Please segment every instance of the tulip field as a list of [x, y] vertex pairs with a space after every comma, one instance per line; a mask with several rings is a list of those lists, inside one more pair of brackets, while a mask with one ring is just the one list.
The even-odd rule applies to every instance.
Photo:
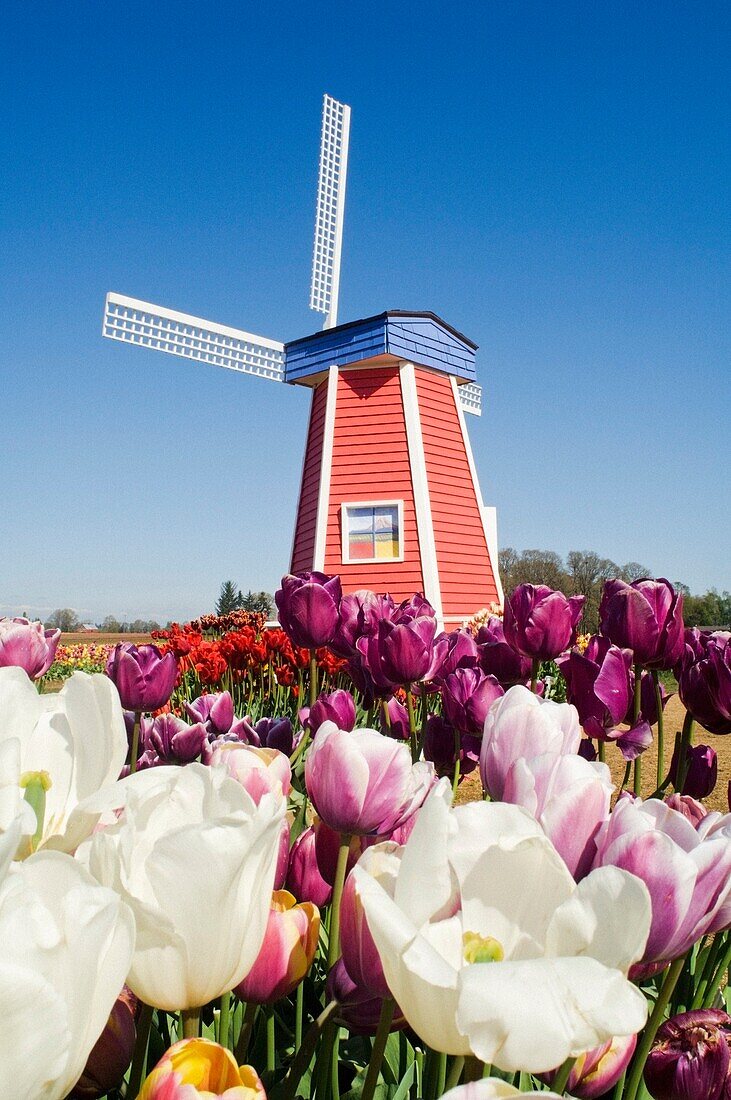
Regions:
[[421, 594], [399, 604], [374, 592], [343, 593], [338, 576], [286, 575], [276, 596], [279, 627], [267, 628], [261, 615], [240, 612], [174, 625], [147, 642], [70, 641], [26, 619], [0, 619], [0, 997], [3, 1007], [0, 1100], [212, 1100], [493, 1100], [510, 1096], [677, 1100], [731, 1100], [731, 634], [684, 627], [682, 598], [665, 579], [606, 582], [597, 635], [582, 634], [582, 597], [522, 584], [498, 607], [447, 633]]

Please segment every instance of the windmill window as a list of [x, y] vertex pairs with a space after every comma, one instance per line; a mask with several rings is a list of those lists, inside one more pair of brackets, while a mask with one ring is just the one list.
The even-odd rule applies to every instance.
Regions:
[[342, 557], [344, 563], [352, 563], [403, 560], [403, 501], [399, 500], [348, 502], [342, 503]]

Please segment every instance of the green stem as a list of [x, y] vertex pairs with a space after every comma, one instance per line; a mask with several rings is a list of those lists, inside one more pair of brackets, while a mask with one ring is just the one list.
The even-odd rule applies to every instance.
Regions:
[[390, 714], [388, 708], [388, 702], [386, 699], [382, 699], [380, 705], [383, 726], [389, 735], [391, 731], [391, 723]]
[[244, 1012], [244, 1017], [240, 1034], [235, 1047], [235, 1057], [238, 1064], [240, 1065], [245, 1063], [249, 1044], [253, 1030], [258, 1009], [258, 1005], [251, 1003], [247, 1003]]
[[657, 1032], [661, 1024], [668, 1004], [685, 962], [684, 955], [673, 961], [667, 971], [658, 995], [650, 1018], [640, 1037], [635, 1055], [632, 1062], [627, 1089], [623, 1100], [636, 1100], [645, 1064]]
[[200, 1023], [200, 1007], [193, 1009], [187, 1009], [181, 1010], [182, 1030], [184, 1039], [199, 1037]]
[[727, 934], [728, 938], [726, 948], [720, 963], [716, 968], [705, 990], [703, 1007], [707, 1008], [712, 1006], [717, 991], [721, 983], [724, 974], [731, 966], [731, 935]]
[[309, 694], [309, 703], [310, 707], [314, 707], [318, 694], [318, 683], [317, 660], [315, 650], [310, 650], [310, 671]]
[[[639, 718], [641, 707], [641, 688], [642, 666], [638, 664], [634, 664], [634, 671], [635, 680], [634, 685], [633, 708], [633, 717], [632, 726], [636, 726]], [[640, 753], [636, 758], [634, 762], [634, 774], [633, 791], [636, 796], [641, 796], [642, 774], [642, 757]]]
[[304, 983], [303, 981], [297, 986], [296, 998], [295, 1021], [294, 1054], [296, 1055], [302, 1043], [302, 1033], [304, 1009]]
[[446, 1082], [445, 1091], [450, 1090], [458, 1085], [464, 1068], [465, 1060], [463, 1056], [457, 1056], [453, 1059]]
[[605, 757], [606, 743], [602, 740], [598, 740], [598, 758], [599, 762], [605, 762]]
[[267, 1011], [266, 1025], [267, 1047], [267, 1071], [273, 1073], [276, 1067], [276, 1044], [275, 1021], [275, 1015], [272, 1007]]
[[453, 798], [456, 798], [460, 778], [461, 752], [461, 738], [460, 733], [455, 726], [454, 733], [454, 752], [455, 756], [454, 767], [454, 775], [452, 785]]
[[372, 1100], [377, 1084], [395, 1009], [395, 1001], [391, 998], [386, 998], [383, 1002], [376, 1034], [370, 1058], [366, 1077], [361, 1096], [361, 1100]]
[[335, 878], [333, 889], [331, 907], [331, 914], [328, 949], [328, 970], [332, 968], [340, 956], [340, 906], [345, 879], [351, 838], [349, 834], [341, 834]]
[[136, 773], [139, 751], [139, 744], [141, 721], [141, 711], [135, 711], [131, 751], [130, 758], [130, 774]]
[[406, 695], [407, 697], [407, 708], [409, 721], [410, 741], [412, 758], [412, 762], [416, 762], [418, 758], [418, 737], [413, 694], [411, 689], [411, 685], [407, 685]]
[[140, 1090], [145, 1074], [148, 1044], [154, 1008], [142, 1002], [137, 1028], [137, 1033], [134, 1053], [127, 1091], [129, 1097], [136, 1098]]
[[664, 719], [662, 705], [662, 696], [660, 688], [659, 678], [657, 670], [652, 669], [652, 676], [655, 694], [657, 714], [657, 759], [656, 784], [659, 789], [662, 785], [665, 773], [664, 754]]
[[295, 1094], [300, 1081], [311, 1062], [321, 1033], [339, 1007], [337, 1000], [332, 1000], [309, 1028], [282, 1083], [281, 1100], [294, 1100]]
[[227, 992], [221, 996], [220, 1005], [219, 1034], [219, 1044], [226, 1048], [229, 1049], [230, 1012], [231, 1000], [231, 993]]
[[531, 670], [531, 679], [530, 688], [531, 692], [536, 693], [538, 677], [540, 666], [540, 658], [533, 658]]
[[443, 1052], [439, 1052], [437, 1057], [436, 1068], [436, 1096], [441, 1097], [445, 1090], [447, 1067], [447, 1055]]
[[567, 1087], [570, 1076], [576, 1062], [576, 1057], [568, 1057], [559, 1069], [554, 1080], [551, 1085], [551, 1090], [555, 1092], [559, 1095], [563, 1095]]
[[688, 750], [692, 743], [694, 720], [690, 713], [686, 712], [680, 743], [679, 755], [676, 772], [675, 790], [682, 794], [682, 789], [686, 779], [689, 765]]

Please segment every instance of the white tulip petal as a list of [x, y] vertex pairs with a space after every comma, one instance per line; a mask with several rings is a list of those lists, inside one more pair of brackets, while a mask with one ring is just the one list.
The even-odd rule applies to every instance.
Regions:
[[641, 958], [647, 941], [652, 917], [652, 907], [648, 889], [638, 877], [614, 867], [603, 867], [595, 870], [579, 883], [573, 895], [557, 908], [549, 922], [546, 937], [545, 951], [547, 956], [589, 956], [609, 967], [627, 973], [631, 965]]
[[506, 1082], [498, 1078], [484, 1078], [480, 1080], [458, 1086], [443, 1094], [442, 1100], [502, 1100], [519, 1095], [530, 1100], [535, 1097], [539, 1100], [561, 1100], [557, 1093], [549, 1092], [523, 1092]]
[[70, 1039], [67, 1008], [62, 998], [39, 972], [17, 963], [3, 960], [0, 964], [0, 1003], [2, 1007], [2, 1026], [0, 1030], [0, 1097], [21, 1097], [36, 1100], [59, 1100], [66, 1095], [64, 1082]]
[[408, 845], [404, 847], [394, 893], [394, 901], [407, 915], [417, 928], [447, 905], [452, 893], [452, 875], [448, 861], [448, 842], [450, 831], [454, 832], [454, 821], [451, 815], [452, 789], [448, 780], [443, 779], [434, 788], [419, 811]]
[[18, 738], [22, 745], [27, 741], [43, 710], [43, 703], [37, 689], [24, 670], [18, 667], [0, 667], [0, 742], [10, 738]]
[[545, 1072], [615, 1036], [629, 1035], [639, 1031], [647, 1018], [647, 1003], [642, 993], [629, 983], [619, 971], [608, 969], [592, 958], [559, 958], [516, 962], [472, 964], [461, 971], [457, 1026], [468, 1035], [471, 1049], [477, 1057], [506, 1071], [524, 1070], [535, 1073]]

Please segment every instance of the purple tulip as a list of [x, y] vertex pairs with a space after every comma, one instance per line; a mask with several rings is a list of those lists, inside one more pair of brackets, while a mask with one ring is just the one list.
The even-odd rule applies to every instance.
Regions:
[[649, 889], [652, 905], [652, 923], [642, 963], [664, 965], [683, 954], [704, 935], [726, 927], [731, 919], [731, 853], [731, 816], [707, 815], [695, 829], [684, 814], [656, 798], [642, 802], [626, 795], [619, 799], [609, 818], [600, 828], [596, 838], [597, 851], [594, 866], [614, 865], [639, 876]]
[[446, 677], [441, 686], [441, 692], [444, 714], [447, 720], [461, 732], [481, 736], [488, 712], [494, 701], [504, 695], [504, 691], [494, 676], [488, 676], [479, 668], [460, 667]]
[[289, 718], [260, 718], [256, 723], [252, 723], [250, 716], [239, 719], [234, 719], [228, 734], [218, 738], [216, 742], [227, 741], [237, 741], [259, 748], [275, 748], [289, 757], [294, 747], [294, 738], [292, 724]]
[[731, 1018], [722, 1010], [709, 1008], [690, 1011], [673, 1017], [662, 1024], [644, 1067], [644, 1080], [650, 1095], [657, 1100], [724, 1100], [731, 1095]]
[[480, 769], [483, 786], [493, 799], [501, 800], [507, 775], [514, 761], [522, 757], [530, 759], [545, 753], [563, 754], [576, 753], [582, 738], [576, 709], [568, 704], [544, 700], [521, 685], [514, 685], [491, 707], [485, 723], [480, 756]]
[[703, 804], [689, 795], [680, 794], [676, 792], [668, 796], [664, 799], [665, 803], [673, 809], [679, 812], [690, 821], [694, 829], [697, 829], [701, 821], [708, 816], [709, 812]]
[[[600, 1046], [579, 1056], [571, 1070], [566, 1088], [571, 1095], [579, 1100], [594, 1100], [607, 1094], [617, 1082], [628, 1066], [637, 1044], [637, 1035], [612, 1038]], [[546, 1074], [539, 1074], [540, 1078], [550, 1086], [554, 1082], [557, 1070]]]
[[392, 620], [397, 623], [404, 623], [415, 619], [424, 617], [436, 620], [436, 611], [429, 601], [420, 593], [415, 593], [410, 597], [401, 602], [394, 610], [391, 616]]
[[[340, 914], [342, 957], [349, 975], [357, 985], [367, 989], [374, 997], [385, 998], [391, 996], [379, 954], [369, 929], [354, 875], [348, 874], [342, 894]], [[400, 861], [397, 854], [400, 846], [391, 842], [367, 849], [359, 861], [390, 895], [394, 896]]]
[[518, 652], [534, 661], [544, 661], [554, 659], [576, 641], [576, 626], [580, 618], [585, 600], [585, 596], [573, 596], [569, 598], [559, 591], [555, 591], [544, 585], [523, 584], [517, 587], [505, 604], [503, 626], [506, 641]]
[[591, 763], [574, 754], [563, 755], [548, 753], [530, 759], [518, 758], [507, 773], [501, 800], [523, 807], [539, 822], [577, 881], [589, 874], [596, 851], [594, 840], [600, 827], [609, 817], [611, 798], [614, 788], [608, 766], [601, 763]]
[[[336, 1021], [339, 1025], [347, 1028], [354, 1035], [375, 1035], [380, 1020], [383, 1002], [361, 986], [357, 985], [349, 975], [341, 957], [328, 973], [326, 984], [326, 995], [329, 1000], [335, 999], [338, 1003]], [[398, 1030], [406, 1026], [406, 1020], [397, 1005], [390, 1030]]]
[[334, 652], [344, 658], [349, 659], [355, 656], [357, 639], [375, 633], [381, 620], [390, 620], [396, 607], [390, 595], [377, 595], [369, 590], [360, 590], [341, 597], [339, 608], [339, 623], [329, 645]]
[[410, 728], [408, 710], [396, 697], [393, 696], [384, 703], [388, 716], [388, 723], [385, 719], [381, 709], [381, 729], [383, 733], [398, 740], [408, 741], [410, 737]]
[[185, 704], [186, 713], [195, 722], [204, 723], [210, 737], [228, 733], [231, 728], [234, 718], [233, 699], [228, 691], [201, 695], [190, 703]]
[[301, 902], [310, 901], [320, 908], [330, 903], [332, 892], [332, 885], [324, 879], [319, 869], [317, 858], [315, 830], [311, 825], [296, 839], [290, 851], [286, 882], [286, 888]]
[[[681, 793], [699, 800], [710, 795], [716, 786], [718, 766], [717, 755], [714, 749], [706, 745], [691, 746], [686, 747], [686, 774]], [[676, 746], [672, 759], [669, 774], [670, 782], [677, 788], [677, 770], [679, 753]]]
[[173, 653], [169, 652], [163, 655], [158, 647], [152, 644], [139, 646], [129, 643], [119, 643], [112, 652], [107, 663], [106, 672], [117, 688], [123, 708], [134, 711], [154, 711], [165, 705], [169, 700], [176, 682], [178, 671], [177, 661]]
[[339, 606], [342, 594], [340, 578], [336, 576], [328, 576], [319, 572], [305, 572], [295, 575], [287, 575], [282, 580], [282, 587], [274, 594], [281, 625], [295, 645], [313, 650], [326, 645], [332, 640], [339, 622]]
[[350, 732], [340, 730], [331, 722], [320, 727], [308, 753], [305, 764], [305, 780], [308, 794], [319, 816], [333, 829], [342, 834], [387, 834], [405, 822], [422, 804], [434, 780], [434, 771], [431, 765], [424, 763], [412, 764], [408, 746], [383, 736], [375, 730], [363, 729]]
[[189, 725], [171, 713], [165, 713], [151, 720], [141, 719], [140, 741], [146, 754], [152, 757], [156, 763], [185, 765], [198, 758], [208, 744], [207, 728], [200, 722], [193, 725]]
[[465, 629], [457, 629], [445, 635], [447, 644], [444, 658], [434, 677], [435, 681], [440, 684], [446, 677], [453, 673], [459, 668], [476, 668], [479, 664], [479, 652], [473, 635]]
[[24, 617], [0, 618], [0, 667], [14, 666], [22, 668], [30, 678], [36, 680], [45, 675], [54, 661], [61, 634], [60, 630], [45, 630], [40, 621], [30, 621]]
[[587, 736], [604, 741], [616, 739], [617, 733], [616, 727], [625, 720], [628, 707], [632, 707], [632, 687], [630, 677], [632, 657], [630, 650], [623, 650], [611, 644], [608, 639], [595, 635], [590, 640], [585, 652], [573, 649], [567, 654], [558, 658], [557, 663], [566, 682], [567, 700], [577, 708], [580, 722]]
[[685, 643], [684, 650], [675, 672], [678, 679], [680, 697], [685, 707], [696, 721], [713, 734], [731, 734], [731, 632], [705, 632], [694, 630], [685, 630]]
[[671, 669], [681, 657], [684, 641], [683, 636], [682, 595], [677, 595], [669, 582], [662, 578], [657, 580], [641, 579], [628, 584], [618, 579], [606, 581], [599, 609], [601, 631], [615, 646], [632, 649], [634, 663], [650, 669]]
[[[651, 726], [657, 724], [658, 718], [657, 700], [654, 683], [651, 673], [647, 671], [641, 671], [640, 700], [640, 716]], [[631, 699], [624, 719], [625, 723], [631, 724], [633, 720], [635, 672], [633, 665], [630, 672], [630, 679]], [[661, 700], [661, 707], [663, 712], [671, 695], [666, 690], [661, 681], [658, 686]]]
[[138, 1000], [125, 986], [113, 1006], [105, 1027], [89, 1054], [83, 1073], [71, 1092], [68, 1100], [97, 1100], [116, 1090], [121, 1083], [133, 1056], [136, 1039], [136, 1016]]
[[[452, 779], [455, 768], [455, 729], [439, 715], [431, 715], [427, 721], [423, 746], [424, 758], [434, 764], [436, 774], [440, 777], [446, 776]], [[481, 741], [479, 737], [467, 734], [459, 734], [460, 779], [471, 773], [479, 764]]]
[[391, 694], [395, 685], [408, 686], [423, 680], [431, 680], [442, 662], [447, 648], [446, 635], [435, 641], [437, 621], [429, 616], [421, 616], [401, 622], [381, 622], [375, 635], [358, 640], [357, 647], [377, 689], [382, 691], [388, 688]]
[[354, 729], [356, 722], [356, 709], [353, 697], [347, 690], [339, 689], [332, 692], [320, 694], [313, 706], [309, 711], [306, 721], [306, 726], [314, 732], [326, 721], [333, 722], [339, 729], [350, 731]]
[[502, 620], [496, 616], [491, 616], [485, 625], [480, 627], [476, 636], [476, 640], [481, 668], [489, 675], [494, 675], [504, 688], [520, 683], [527, 684], [531, 676], [531, 659], [520, 654], [506, 641]]

